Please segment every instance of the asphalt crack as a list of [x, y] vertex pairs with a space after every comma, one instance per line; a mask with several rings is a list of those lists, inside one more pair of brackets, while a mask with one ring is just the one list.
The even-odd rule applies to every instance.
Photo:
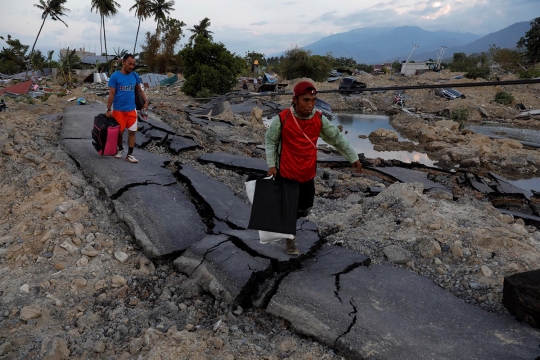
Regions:
[[167, 184], [158, 183], [151, 181], [146, 181], [142, 183], [131, 183], [126, 185], [121, 188], [116, 192], [109, 197], [113, 200], [115, 200], [122, 196], [125, 192], [133, 188], [141, 186], [153, 185], [164, 186], [171, 186], [175, 184], [176, 184], [176, 182], [172, 183], [165, 183]]

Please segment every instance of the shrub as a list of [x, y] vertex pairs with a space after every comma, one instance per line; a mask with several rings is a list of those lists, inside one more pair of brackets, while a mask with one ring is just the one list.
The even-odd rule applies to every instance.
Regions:
[[450, 116], [451, 120], [455, 121], [459, 123], [459, 129], [463, 129], [464, 127], [464, 123], [468, 120], [470, 113], [469, 109], [467, 108], [462, 107], [453, 110]]
[[500, 104], [505, 105], [507, 106], [512, 104], [514, 100], [514, 98], [512, 94], [508, 92], [501, 90], [496, 93], [494, 101]]

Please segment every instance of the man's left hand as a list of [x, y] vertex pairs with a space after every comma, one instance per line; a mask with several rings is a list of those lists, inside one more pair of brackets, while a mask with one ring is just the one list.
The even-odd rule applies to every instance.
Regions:
[[146, 112], [148, 109], [149, 104], [148, 101], [146, 101], [143, 106], [143, 108]]
[[357, 169], [357, 172], [361, 174], [362, 172], [362, 166], [359, 160], [358, 160], [353, 163], [352, 162], [352, 167]]

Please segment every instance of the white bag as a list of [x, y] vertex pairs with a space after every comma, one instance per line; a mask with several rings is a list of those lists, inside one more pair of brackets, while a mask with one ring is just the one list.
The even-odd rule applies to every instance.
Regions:
[[[259, 235], [260, 241], [263, 245], [264, 244], [272, 242], [276, 242], [282, 239], [294, 239], [295, 237], [294, 235], [290, 234], [277, 233], [265, 231], [259, 231]], [[253, 203], [254, 196], [256, 184], [256, 179], [251, 181], [245, 182], [246, 190], [249, 201]], [[271, 176], [264, 179], [270, 179], [273, 177]]]

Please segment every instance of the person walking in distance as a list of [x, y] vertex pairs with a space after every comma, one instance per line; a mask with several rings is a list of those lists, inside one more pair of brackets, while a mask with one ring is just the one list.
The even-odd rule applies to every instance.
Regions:
[[[315, 184], [314, 179], [316, 174], [317, 160], [317, 148], [316, 144], [319, 136], [327, 143], [333, 146], [361, 173], [362, 167], [356, 152], [349, 142], [336, 126], [329, 121], [321, 112], [315, 109], [317, 91], [313, 84], [303, 80], [295, 86], [293, 92], [293, 105], [275, 116], [266, 134], [266, 144], [265, 149], [268, 167], [270, 167], [266, 175], [296, 181], [299, 185], [298, 213], [297, 218], [306, 216], [313, 205], [315, 190]], [[296, 245], [295, 239], [287, 239], [285, 251], [290, 255], [298, 255], [299, 251]]]
[[[110, 117], [113, 116], [120, 126], [118, 138], [118, 148], [115, 157], [121, 159], [124, 153], [123, 144], [123, 132], [126, 127], [128, 130], [128, 152], [124, 160], [133, 163], [139, 162], [133, 155], [133, 151], [135, 144], [135, 139], [137, 128], [137, 115], [135, 99], [135, 88], [141, 84], [141, 80], [138, 74], [134, 71], [136, 60], [132, 54], [126, 54], [122, 60], [122, 69], [112, 74], [108, 82], [109, 90], [109, 95], [106, 116]], [[143, 111], [148, 110], [148, 101], [143, 91], [139, 88], [144, 101]]]

